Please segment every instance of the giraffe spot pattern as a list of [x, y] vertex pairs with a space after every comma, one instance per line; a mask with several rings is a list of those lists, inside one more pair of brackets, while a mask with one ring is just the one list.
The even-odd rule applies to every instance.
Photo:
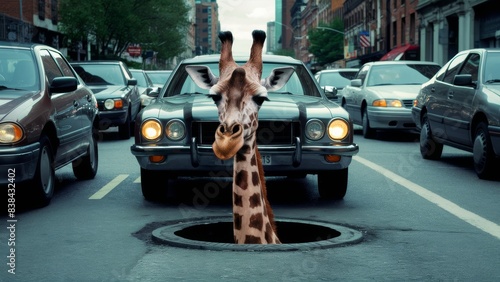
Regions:
[[239, 230], [241, 230], [242, 224], [242, 215], [235, 213], [233, 215], [233, 221], [234, 229]]
[[270, 224], [271, 223], [266, 223], [265, 232], [265, 240], [269, 243], [273, 241], [273, 230]]
[[235, 176], [234, 177], [235, 184], [239, 186], [241, 189], [246, 190], [248, 187], [248, 172], [244, 170], [240, 170], [242, 171], [237, 172]]
[[251, 159], [251, 165], [253, 166], [257, 166], [256, 156], [254, 154]]
[[254, 171], [253, 173], [252, 171], [252, 182], [253, 186], [255, 186], [259, 185], [260, 181], [260, 180], [258, 172]]
[[237, 194], [238, 193], [233, 193], [233, 202], [235, 206], [243, 207], [243, 203], [242, 196]]
[[261, 238], [254, 236], [250, 235], [246, 235], [245, 240], [245, 244], [261, 244]]
[[263, 226], [263, 217], [262, 213], [256, 213], [258, 214], [253, 214], [250, 218], [250, 222], [249, 226], [258, 230], [262, 230]]
[[261, 206], [262, 199], [261, 198], [261, 194], [259, 193], [254, 193], [249, 199], [250, 204], [250, 208], [253, 208]]

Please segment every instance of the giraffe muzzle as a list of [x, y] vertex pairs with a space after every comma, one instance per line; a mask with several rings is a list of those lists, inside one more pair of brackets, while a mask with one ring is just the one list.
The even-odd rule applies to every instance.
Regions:
[[229, 126], [224, 124], [220, 124], [216, 131], [215, 136], [215, 140], [212, 146], [214, 152], [217, 157], [222, 160], [226, 160], [232, 158], [240, 149], [244, 145], [243, 133], [243, 129], [242, 124], [236, 123]]

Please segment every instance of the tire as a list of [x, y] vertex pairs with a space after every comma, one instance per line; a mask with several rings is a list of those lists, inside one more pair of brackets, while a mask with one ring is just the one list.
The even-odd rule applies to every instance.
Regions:
[[496, 157], [493, 151], [490, 136], [489, 136], [487, 124], [482, 122], [476, 126], [475, 131], [473, 147], [473, 156], [474, 168], [478, 177], [481, 179], [493, 179], [495, 176], [495, 167], [497, 163]]
[[34, 196], [33, 199], [35, 205], [38, 206], [43, 207], [48, 205], [53, 197], [55, 185], [55, 172], [53, 162], [54, 157], [51, 143], [48, 137], [43, 135], [40, 139], [40, 152], [34, 177], [32, 180], [28, 181], [27, 187], [32, 191]]
[[443, 144], [439, 143], [434, 140], [428, 119], [425, 113], [422, 119], [422, 127], [420, 133], [420, 151], [423, 158], [426, 159], [436, 160], [440, 158], [442, 154], [443, 148]]
[[369, 139], [374, 138], [376, 133], [375, 130], [370, 127], [369, 119], [368, 118], [367, 110], [366, 107], [363, 111], [362, 121], [362, 125], [363, 129], [362, 130], [364, 138]]
[[92, 134], [92, 137], [90, 138], [90, 142], [87, 155], [84, 156], [76, 160], [72, 163], [73, 172], [76, 178], [82, 180], [94, 179], [98, 169], [98, 143], [96, 134]]
[[131, 136], [131, 117], [130, 110], [127, 115], [127, 118], [124, 124], [118, 126], [119, 136], [120, 139], [126, 140], [130, 138]]
[[166, 197], [168, 186], [168, 182], [169, 178], [168, 174], [163, 171], [149, 170], [141, 168], [141, 187], [144, 198], [148, 201], [158, 202], [166, 199]]
[[348, 182], [348, 168], [343, 169], [324, 172], [318, 173], [318, 191], [321, 198], [327, 199], [342, 200], [346, 194]]

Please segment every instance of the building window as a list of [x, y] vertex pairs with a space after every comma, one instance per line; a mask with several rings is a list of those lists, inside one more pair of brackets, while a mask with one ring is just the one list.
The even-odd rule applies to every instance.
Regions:
[[38, 0], [38, 16], [40, 20], [45, 20], [45, 0]]
[[57, 25], [58, 21], [58, 0], [51, 0], [51, 19], [53, 24], [56, 25]]

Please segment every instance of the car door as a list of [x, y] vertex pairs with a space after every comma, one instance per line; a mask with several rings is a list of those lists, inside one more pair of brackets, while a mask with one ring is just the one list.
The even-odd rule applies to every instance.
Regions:
[[452, 91], [453, 80], [458, 71], [459, 68], [465, 59], [466, 55], [464, 54], [460, 54], [455, 57], [443, 67], [444, 72], [439, 71], [434, 82], [427, 87], [431, 88], [427, 90], [429, 94], [429, 98], [426, 104], [427, 113], [433, 135], [436, 137], [444, 139], [448, 139], [445, 123], [452, 121], [451, 120], [452, 111], [449, 99], [449, 92]]
[[[447, 94], [448, 95], [447, 99], [450, 113], [445, 120], [445, 129], [449, 140], [469, 146], [471, 145], [470, 129], [473, 112], [473, 108], [472, 103], [476, 90], [472, 85], [460, 85], [452, 84]], [[481, 56], [477, 53], [470, 53], [467, 57], [457, 74], [463, 74], [472, 75], [472, 82], [477, 82]]]
[[[86, 103], [86, 98], [83, 92], [77, 91], [58, 93], [52, 93], [51, 98], [52, 106], [54, 110], [52, 118], [55, 124], [58, 138], [59, 138], [59, 145], [55, 159], [55, 166], [63, 164], [77, 155], [85, 151], [85, 144], [87, 133], [84, 129], [83, 122], [83, 109]], [[54, 78], [65, 76], [52, 56], [50, 50], [44, 49], [40, 51], [43, 64], [45, 76], [50, 86]], [[72, 73], [67, 75], [74, 76]]]
[[363, 66], [351, 82], [351, 84], [345, 87], [343, 91], [346, 102], [344, 108], [349, 112], [354, 123], [358, 124], [362, 124], [362, 117], [361, 104], [364, 90], [365, 86], [365, 79], [369, 69], [369, 66]]

